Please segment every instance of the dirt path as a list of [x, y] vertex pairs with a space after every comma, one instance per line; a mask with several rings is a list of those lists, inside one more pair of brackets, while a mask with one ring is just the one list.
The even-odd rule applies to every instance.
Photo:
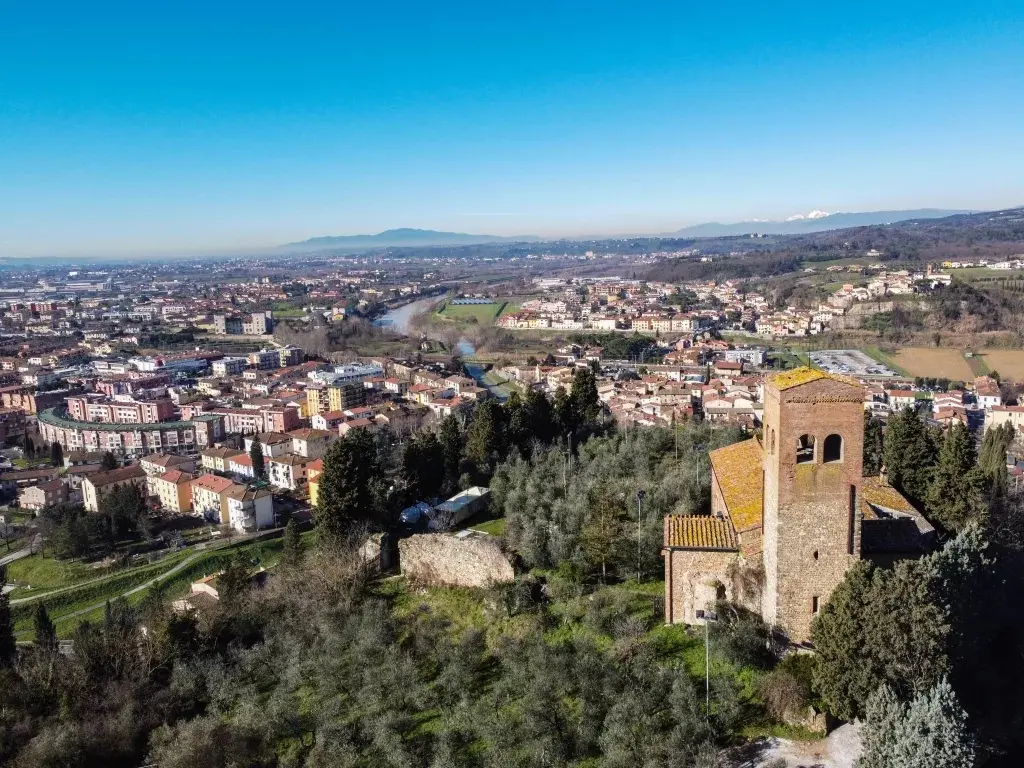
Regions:
[[859, 726], [852, 724], [846, 724], [833, 731], [824, 739], [812, 742], [800, 742], [774, 738], [764, 739], [727, 751], [724, 756], [724, 764], [730, 768], [761, 768], [779, 760], [784, 760], [786, 768], [853, 768], [861, 749], [860, 745]]

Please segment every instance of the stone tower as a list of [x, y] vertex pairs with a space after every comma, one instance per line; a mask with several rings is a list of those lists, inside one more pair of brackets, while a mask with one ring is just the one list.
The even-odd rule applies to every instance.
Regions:
[[859, 488], [862, 482], [863, 412], [864, 389], [857, 382], [806, 368], [771, 376], [765, 383], [763, 426], [764, 456], [763, 562], [765, 573], [762, 613], [766, 621], [782, 628], [794, 643], [806, 642], [810, 637], [810, 627], [814, 614], [823, 606], [850, 566], [860, 558]]

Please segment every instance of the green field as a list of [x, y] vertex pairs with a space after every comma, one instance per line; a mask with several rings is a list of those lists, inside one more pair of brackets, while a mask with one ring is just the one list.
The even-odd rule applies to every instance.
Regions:
[[11, 594], [11, 599], [20, 599], [27, 598], [53, 590], [72, 586], [88, 580], [98, 579], [111, 575], [114, 571], [110, 568], [98, 568], [80, 561], [61, 561], [38, 553], [12, 562], [8, 566], [8, 581], [17, 587]]
[[523, 301], [507, 301], [497, 316], [499, 318], [504, 315], [517, 312], [522, 308]]
[[[276, 564], [281, 554], [284, 539], [277, 537], [222, 544], [216, 548], [199, 552], [185, 550], [168, 555], [159, 562], [118, 571], [108, 577], [82, 582], [84, 574], [81, 564], [49, 560], [35, 561], [36, 556], [23, 559], [32, 561], [22, 572], [37, 574], [39, 578], [49, 578], [49, 584], [67, 588], [49, 596], [42, 594], [39, 599], [12, 606], [12, 616], [19, 639], [29, 639], [36, 603], [43, 602], [62, 637], [70, 635], [81, 621], [102, 615], [105, 603], [123, 596], [132, 604], [141, 601], [150, 590], [141, 589], [127, 596], [127, 593], [157, 578], [168, 598], [173, 599], [186, 594], [193, 581], [223, 569], [237, 551], [244, 551], [248, 556], [253, 568], [269, 568]], [[301, 535], [308, 548], [312, 545], [313, 530]], [[172, 574], [168, 572], [187, 560], [188, 564]], [[31, 593], [19, 595], [24, 598], [31, 598]]]
[[995, 270], [985, 267], [973, 267], [948, 270], [948, 274], [952, 275], [955, 278], [961, 278], [969, 280], [983, 279], [987, 278], [995, 280], [1004, 279], [1021, 279], [1024, 275], [1024, 270]]
[[491, 324], [504, 309], [506, 303], [499, 301], [488, 304], [453, 305], [448, 301], [437, 310], [437, 314], [445, 319], [460, 322], [475, 322], [481, 324]]

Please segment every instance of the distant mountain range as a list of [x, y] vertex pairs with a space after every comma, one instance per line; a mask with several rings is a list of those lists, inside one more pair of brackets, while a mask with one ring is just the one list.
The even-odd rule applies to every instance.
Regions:
[[790, 217], [783, 221], [757, 220], [726, 224], [714, 222], [689, 226], [662, 236], [671, 237], [718, 237], [747, 234], [802, 234], [854, 227], [885, 224], [914, 219], [930, 219], [978, 212], [967, 210], [917, 209], [852, 213], [830, 213], [816, 210], [809, 213]]
[[[852, 227], [886, 224], [915, 219], [935, 219], [954, 215], [977, 213], [968, 210], [917, 209], [853, 213], [830, 213], [818, 210], [789, 217], [783, 221], [757, 220], [726, 224], [715, 222], [692, 225], [673, 232], [663, 233], [660, 237], [692, 238], [697, 237], [722, 237], [757, 233], [778, 235], [805, 234]], [[509, 242], [535, 242], [544, 239], [531, 235], [508, 237], [480, 234], [472, 234], [409, 228], [397, 228], [374, 234], [317, 237], [279, 247], [290, 251], [320, 249], [357, 250], [370, 248], [448, 246]], [[563, 238], [569, 240], [603, 239], [601, 236]]]
[[539, 239], [531, 236], [515, 237], [507, 237], [449, 232], [409, 228], [398, 228], [370, 235], [328, 236], [317, 237], [283, 246], [288, 249], [308, 249], [321, 248], [344, 249], [350, 248], [355, 249], [378, 247], [411, 247], [478, 244], [497, 242], [533, 241]]

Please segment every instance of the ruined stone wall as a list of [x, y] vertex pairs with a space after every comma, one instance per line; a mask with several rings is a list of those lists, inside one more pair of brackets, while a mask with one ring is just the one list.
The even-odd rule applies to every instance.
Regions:
[[482, 534], [461, 538], [448, 534], [417, 534], [399, 541], [399, 562], [402, 574], [411, 581], [431, 585], [474, 587], [485, 587], [491, 584], [513, 581], [515, 576], [511, 563], [494, 538]]
[[683, 550], [666, 549], [664, 554], [665, 560], [666, 624], [696, 623], [695, 613], [697, 609], [713, 608], [720, 588], [724, 589], [724, 599], [733, 601], [733, 580], [730, 576], [731, 566], [738, 558], [736, 552]]

